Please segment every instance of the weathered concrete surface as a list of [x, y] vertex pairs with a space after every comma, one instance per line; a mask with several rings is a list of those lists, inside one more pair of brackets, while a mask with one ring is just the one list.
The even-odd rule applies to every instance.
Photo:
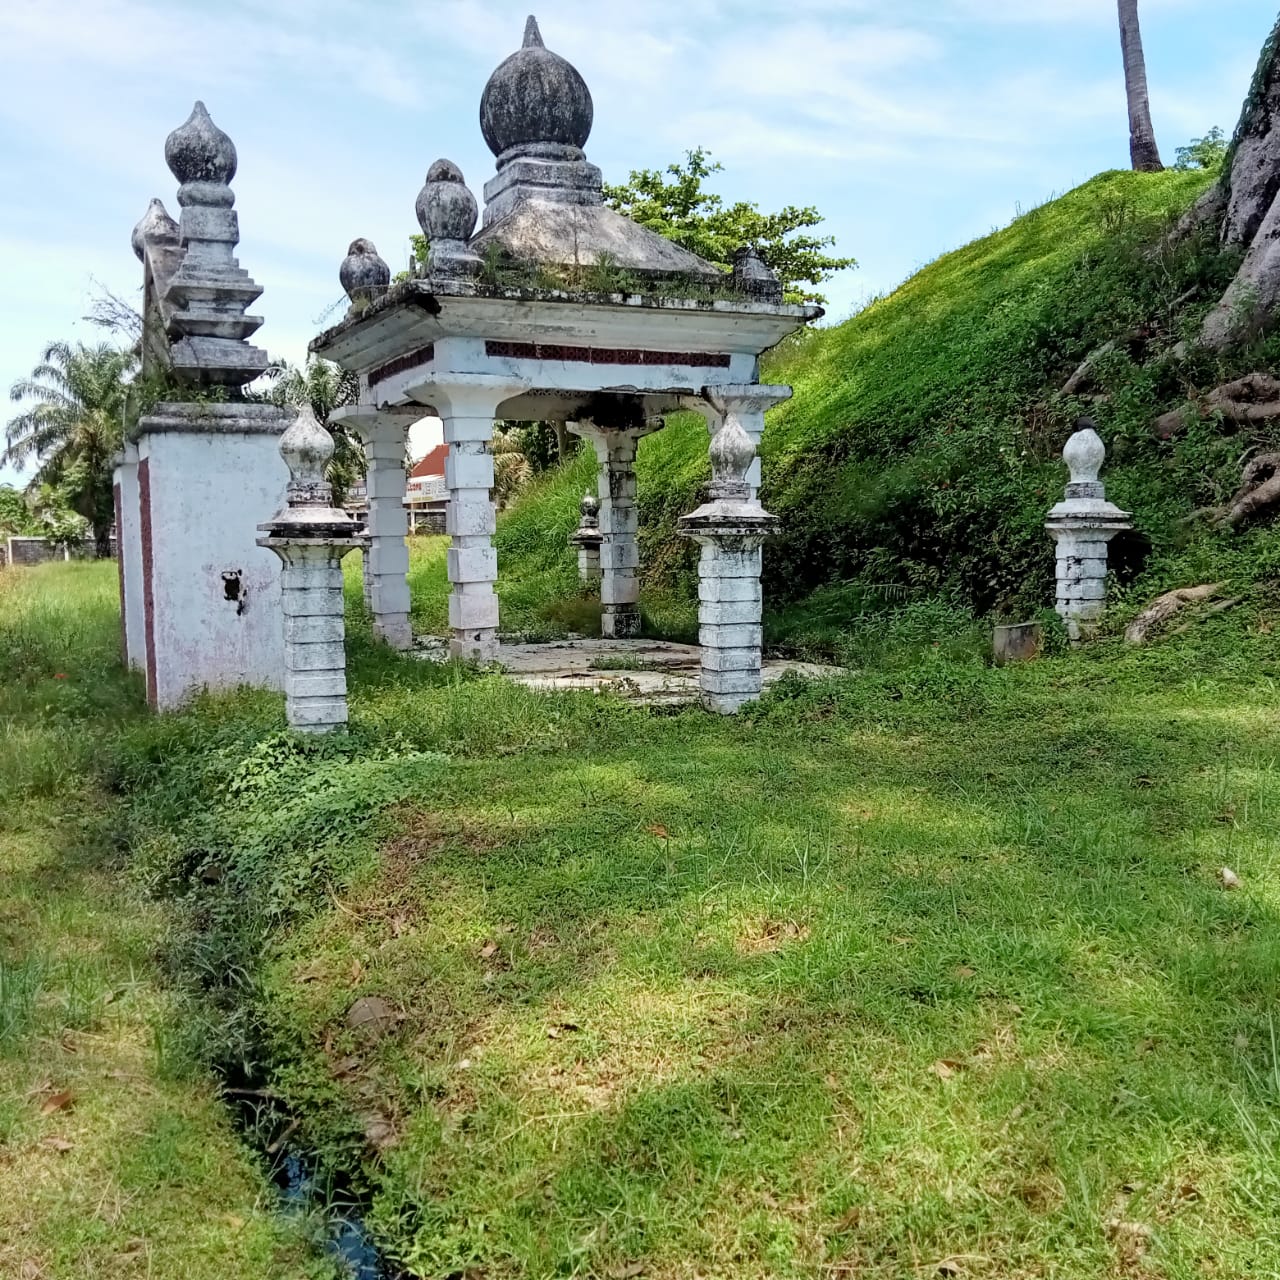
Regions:
[[[580, 639], [534, 644], [503, 644], [497, 659], [513, 680], [530, 688], [545, 690], [605, 690], [643, 704], [696, 704], [701, 698], [699, 679], [701, 650], [696, 646], [646, 639], [618, 640]], [[763, 684], [767, 688], [789, 670], [811, 679], [843, 674], [840, 668], [787, 660], [768, 660], [763, 665]], [[422, 645], [422, 657], [441, 661], [449, 656], [446, 641]], [[592, 664], [608, 667], [634, 662], [639, 669], [600, 669]]]

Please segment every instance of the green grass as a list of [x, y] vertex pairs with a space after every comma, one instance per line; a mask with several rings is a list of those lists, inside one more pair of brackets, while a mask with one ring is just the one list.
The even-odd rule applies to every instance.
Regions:
[[224, 1280], [327, 1275], [277, 1217], [264, 1171], [234, 1137], [212, 1080], [186, 1049], [154, 961], [166, 927], [166, 910], [126, 893], [120, 874], [120, 842], [127, 819], [123, 804], [101, 787], [102, 744], [142, 712], [139, 687], [119, 672], [115, 565], [53, 565], [34, 571], [0, 572], [0, 794], [0, 1213], [0, 1275], [18, 1280], [81, 1280], [100, 1276]]
[[[814, 685], [791, 680], [743, 718], [658, 714], [590, 694], [536, 695], [498, 678], [406, 659], [372, 645], [358, 621], [351, 629], [352, 732], [344, 742], [300, 743], [283, 734], [279, 699], [256, 694], [209, 700], [180, 715], [121, 723], [109, 706], [81, 721], [99, 766], [119, 789], [133, 878], [174, 899], [167, 963], [190, 1030], [213, 1060], [263, 1076], [300, 1121], [299, 1139], [353, 1179], [385, 1248], [415, 1275], [732, 1277], [913, 1276], [1227, 1277], [1274, 1274], [1280, 1246], [1273, 1205], [1280, 1188], [1276, 851], [1280, 831], [1274, 606], [1258, 599], [1142, 653], [1110, 645], [1002, 671], [928, 644], [861, 676]], [[110, 667], [113, 616], [99, 567], [70, 567], [87, 591], [73, 654], [46, 634], [69, 678]], [[159, 1187], [176, 1168], [161, 1122], [130, 1145]], [[397, 1015], [379, 1034], [347, 1025], [356, 998], [378, 995]], [[1241, 875], [1240, 892], [1219, 886], [1221, 865]]]

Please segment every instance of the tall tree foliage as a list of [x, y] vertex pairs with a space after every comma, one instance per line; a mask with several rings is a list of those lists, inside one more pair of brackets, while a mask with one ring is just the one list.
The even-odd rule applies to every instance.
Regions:
[[1151, 116], [1145, 58], [1138, 14], [1138, 0], [1117, 0], [1130, 130], [1130, 151], [1133, 170], [1147, 172], [1163, 170]]
[[703, 181], [724, 168], [701, 147], [687, 152], [685, 162], [669, 164], [665, 170], [633, 170], [627, 183], [603, 187], [607, 205], [714, 264], [729, 268], [735, 251], [745, 245], [753, 245], [782, 281], [787, 302], [826, 301], [815, 288], [840, 270], [856, 266], [855, 258], [831, 256], [825, 251], [835, 243], [834, 237], [807, 234], [809, 229], [821, 225], [823, 218], [814, 207], [787, 206], [773, 214], [761, 213], [756, 204], [742, 201], [727, 205], [722, 196], [704, 189]]
[[333, 486], [335, 504], [342, 505], [351, 486], [365, 474], [366, 460], [360, 439], [339, 423], [330, 422], [330, 416], [336, 408], [356, 402], [359, 392], [358, 378], [354, 373], [341, 369], [336, 363], [312, 357], [303, 368], [280, 361], [274, 368], [275, 380], [266, 395], [270, 402], [283, 406], [310, 406], [317, 419], [334, 437], [335, 451], [327, 469], [327, 478]]
[[126, 386], [135, 366], [134, 354], [105, 344], [94, 346], [49, 343], [29, 377], [14, 383], [10, 389], [11, 400], [28, 406], [7, 423], [5, 448], [0, 461], [21, 467], [33, 462], [38, 465], [31, 486], [33, 492], [45, 486], [63, 496], [70, 508], [89, 521], [98, 557], [110, 556], [110, 533], [114, 518], [112, 463], [122, 444]]

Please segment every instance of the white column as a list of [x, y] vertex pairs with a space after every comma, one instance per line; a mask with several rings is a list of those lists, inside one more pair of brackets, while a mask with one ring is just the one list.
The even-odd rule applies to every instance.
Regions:
[[489, 374], [440, 374], [420, 390], [429, 395], [443, 422], [444, 442], [449, 446], [444, 475], [449, 494], [446, 530], [452, 540], [448, 553], [450, 648], [452, 656], [480, 662], [497, 661], [499, 610], [496, 592], [497, 556], [491, 541], [497, 522], [492, 496], [494, 469], [490, 447], [495, 417], [501, 403], [526, 388], [527, 383]]
[[599, 553], [602, 635], [606, 638], [627, 638], [637, 635], [640, 629], [638, 521], [635, 463], [639, 439], [657, 429], [660, 423], [629, 428], [602, 428], [588, 421], [567, 424], [570, 431], [591, 442], [598, 458], [599, 527], [601, 540]]
[[369, 543], [363, 557], [365, 603], [372, 615], [374, 633], [395, 649], [407, 649], [412, 646], [411, 605], [408, 583], [407, 515], [404, 505], [406, 482], [404, 467], [405, 443], [409, 427], [426, 413], [421, 407], [384, 411], [358, 405], [341, 407], [330, 416], [330, 422], [340, 422], [360, 435], [366, 455], [368, 508], [367, 529]]
[[705, 707], [722, 714], [734, 713], [745, 703], [759, 697], [762, 685], [762, 628], [761, 547], [764, 535], [741, 529], [694, 534], [702, 549], [699, 562], [699, 643], [701, 647], [700, 686]]
[[308, 733], [325, 733], [348, 723], [345, 651], [342, 558], [351, 548], [326, 541], [302, 539], [287, 541], [282, 539], [272, 544], [283, 563], [281, 581], [284, 622], [284, 675], [287, 721], [292, 728]]

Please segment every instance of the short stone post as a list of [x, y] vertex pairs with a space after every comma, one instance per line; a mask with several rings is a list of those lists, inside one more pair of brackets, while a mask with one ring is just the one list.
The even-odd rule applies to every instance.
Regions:
[[1131, 528], [1130, 515], [1105, 499], [1105, 487], [1098, 477], [1105, 457], [1105, 446], [1091, 424], [1084, 424], [1067, 441], [1062, 455], [1071, 472], [1064, 500], [1050, 511], [1045, 527], [1056, 543], [1056, 608], [1065, 623], [1072, 642], [1085, 638], [1098, 627], [1105, 608], [1105, 586], [1109, 542], [1117, 533]]
[[598, 586], [601, 576], [601, 557], [600, 552], [602, 540], [599, 520], [600, 502], [597, 496], [589, 492], [583, 495], [580, 505], [580, 525], [570, 539], [570, 543], [578, 548], [578, 567], [580, 579], [584, 586]]
[[700, 678], [703, 702], [709, 710], [729, 715], [760, 695], [762, 684], [762, 596], [760, 579], [763, 541], [774, 531], [778, 520], [762, 508], [748, 479], [755, 457], [755, 445], [743, 422], [743, 415], [762, 414], [766, 406], [786, 398], [791, 390], [785, 387], [732, 386], [704, 390], [704, 396], [715, 412], [715, 426], [710, 446], [712, 473], [710, 501], [680, 520], [680, 533], [700, 543], [699, 580], [699, 642], [702, 648]]
[[290, 472], [286, 506], [269, 522], [258, 527], [264, 532], [257, 544], [275, 552], [282, 564], [281, 580], [284, 633], [286, 715], [291, 728], [307, 733], [326, 733], [345, 725], [348, 718], [345, 662], [342, 557], [364, 542], [354, 519], [332, 504], [332, 487], [323, 476], [334, 449], [333, 439], [308, 408], [303, 408], [281, 438], [279, 450]]
[[412, 646], [411, 605], [408, 583], [407, 515], [404, 502], [407, 481], [404, 468], [405, 441], [410, 425], [425, 415], [423, 408], [376, 410], [366, 405], [347, 405], [332, 412], [330, 421], [340, 422], [359, 434], [363, 444], [367, 463], [368, 541], [364, 554], [364, 600], [372, 615], [374, 633], [393, 648], [407, 650]]
[[568, 423], [569, 431], [590, 441], [596, 452], [599, 465], [598, 473], [600, 548], [600, 595], [602, 607], [602, 635], [606, 638], [628, 638], [636, 636], [640, 631], [638, 520], [635, 463], [639, 439], [662, 426], [658, 421], [625, 428], [603, 428], [589, 422]]

